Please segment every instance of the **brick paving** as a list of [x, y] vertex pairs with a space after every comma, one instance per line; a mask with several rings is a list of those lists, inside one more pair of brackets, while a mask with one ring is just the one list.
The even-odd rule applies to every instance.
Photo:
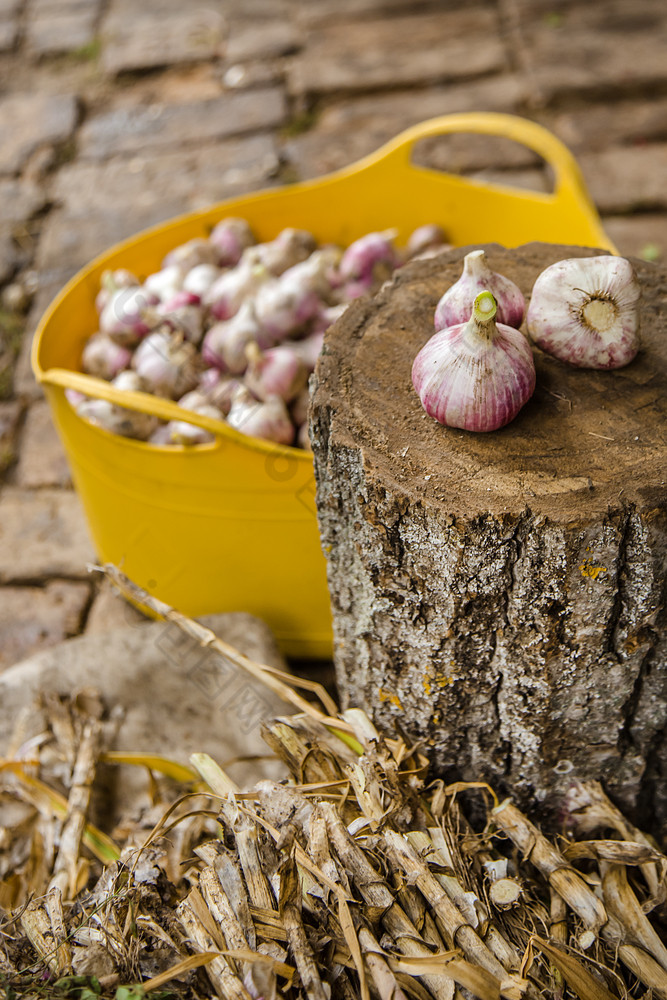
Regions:
[[[659, 260], [667, 255], [667, 7], [658, 0], [255, 0], [142, 0], [0, 0], [0, 589], [0, 670], [28, 653], [87, 629], [96, 632], [135, 615], [86, 574], [86, 564], [95, 557], [49, 413], [29, 369], [29, 347], [35, 325], [52, 296], [91, 256], [148, 225], [245, 191], [318, 176], [359, 159], [406, 127], [429, 117], [458, 111], [489, 110], [519, 114], [544, 124], [573, 149], [608, 232], [622, 253]], [[506, 144], [477, 139], [425, 146], [421, 153], [431, 165], [542, 187], [546, 182], [533, 156]]]

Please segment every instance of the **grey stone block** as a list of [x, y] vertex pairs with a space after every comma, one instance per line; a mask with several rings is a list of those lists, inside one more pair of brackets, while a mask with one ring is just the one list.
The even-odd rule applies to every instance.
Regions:
[[147, 150], [156, 151], [164, 149], [195, 148], [202, 143], [219, 140], [245, 133], [279, 127], [285, 121], [286, 109], [283, 91], [275, 86], [246, 92], [230, 94], [207, 100], [176, 104], [153, 104], [147, 107], [122, 108], [92, 118], [83, 124], [79, 137], [79, 155], [85, 159], [104, 160], [114, 156], [143, 154]]
[[214, 4], [179, 5], [176, 9], [151, 12], [150, 6], [138, 10], [133, 6], [130, 12], [121, 4], [112, 4], [111, 11], [103, 23], [102, 34], [103, 41], [102, 66], [109, 75], [182, 63], [215, 59], [223, 53], [224, 22], [221, 10]]
[[19, 93], [6, 96], [0, 102], [0, 173], [17, 173], [40, 146], [62, 143], [72, 135], [77, 121], [77, 98], [73, 95], [50, 95], [46, 93]]
[[327, 25], [313, 31], [304, 50], [292, 60], [288, 76], [290, 89], [295, 95], [369, 90], [377, 88], [396, 88], [407, 85], [426, 85], [508, 69], [496, 12], [487, 8], [472, 8], [357, 22], [353, 30], [344, 22]]
[[48, 582], [44, 587], [0, 587], [0, 671], [7, 669], [20, 660], [79, 632], [86, 606], [90, 598], [90, 586], [85, 583], [75, 583], [57, 580]]
[[34, 491], [5, 486], [0, 495], [0, 582], [33, 581], [53, 577], [86, 578], [88, 564], [95, 561], [95, 553], [89, 538], [79, 498], [71, 491], [48, 489]]
[[71, 478], [68, 463], [51, 417], [51, 412], [47, 400], [38, 400], [28, 409], [20, 440], [20, 457], [13, 475], [13, 483], [21, 488], [28, 489], [47, 487], [71, 487]]

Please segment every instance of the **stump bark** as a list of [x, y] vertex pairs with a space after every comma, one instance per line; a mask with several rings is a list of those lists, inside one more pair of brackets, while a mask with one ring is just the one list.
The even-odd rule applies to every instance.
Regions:
[[[319, 522], [332, 602], [337, 680], [343, 704], [363, 706], [381, 727], [424, 741], [436, 772], [447, 779], [485, 779], [513, 794], [525, 807], [557, 794], [574, 778], [600, 780], [629, 815], [667, 822], [667, 680], [666, 593], [667, 537], [665, 402], [667, 395], [667, 270], [633, 260], [641, 285], [642, 351], [628, 367], [610, 373], [572, 369], [535, 349], [537, 387], [533, 398], [509, 426], [491, 434], [474, 434], [441, 426], [425, 414], [410, 381], [412, 359], [433, 332], [433, 312], [440, 295], [459, 275], [467, 247], [405, 266], [374, 300], [357, 300], [328, 333], [313, 383], [311, 415]], [[540, 270], [559, 259], [602, 251], [532, 243], [512, 251], [493, 245], [485, 247], [491, 267], [515, 280], [527, 297]]]

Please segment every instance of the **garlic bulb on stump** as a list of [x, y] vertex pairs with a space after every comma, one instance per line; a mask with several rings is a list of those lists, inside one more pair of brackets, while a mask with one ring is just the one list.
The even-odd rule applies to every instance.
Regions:
[[633, 360], [639, 348], [639, 311], [640, 285], [630, 262], [622, 258], [611, 256], [597, 256], [562, 260], [547, 267], [535, 281], [526, 318], [527, 331], [538, 347], [572, 366], [597, 369], [612, 369], [624, 366]]
[[464, 258], [462, 275], [441, 297], [436, 307], [434, 318], [436, 331], [444, 329], [467, 321], [471, 314], [476, 296], [483, 291], [490, 291], [497, 302], [497, 321], [517, 329], [521, 326], [525, 312], [525, 300], [521, 291], [515, 283], [503, 275], [493, 271], [488, 264], [484, 249], [470, 251]]
[[427, 413], [442, 424], [472, 431], [493, 431], [509, 423], [533, 394], [536, 377], [531, 349], [525, 337], [517, 330], [495, 321], [497, 306], [493, 295], [488, 291], [482, 291], [474, 299], [472, 315], [467, 323], [451, 326], [433, 335], [416, 357], [412, 369], [412, 382]]

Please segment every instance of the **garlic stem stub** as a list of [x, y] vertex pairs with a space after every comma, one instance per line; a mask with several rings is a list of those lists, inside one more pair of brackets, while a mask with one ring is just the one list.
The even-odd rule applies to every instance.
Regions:
[[437, 331], [465, 322], [470, 318], [475, 298], [480, 292], [485, 290], [492, 293], [497, 303], [497, 321], [518, 330], [523, 321], [526, 306], [523, 294], [517, 285], [505, 276], [493, 271], [490, 267], [483, 249], [477, 249], [464, 256], [462, 276], [442, 295], [436, 307], [434, 318], [435, 327]]
[[536, 377], [531, 348], [526, 339], [518, 330], [496, 321], [497, 303], [491, 292], [482, 290], [474, 299], [471, 318], [465, 323], [455, 325], [435, 333], [417, 355], [412, 368], [413, 385], [427, 413], [443, 425], [479, 432], [494, 431], [508, 424], [531, 397], [535, 387]]
[[623, 258], [606, 255], [562, 260], [546, 268], [538, 277], [534, 285], [526, 319], [527, 330], [536, 345], [546, 352], [575, 367], [607, 370], [622, 367], [632, 361], [639, 348], [639, 312], [640, 284], [630, 262]]

